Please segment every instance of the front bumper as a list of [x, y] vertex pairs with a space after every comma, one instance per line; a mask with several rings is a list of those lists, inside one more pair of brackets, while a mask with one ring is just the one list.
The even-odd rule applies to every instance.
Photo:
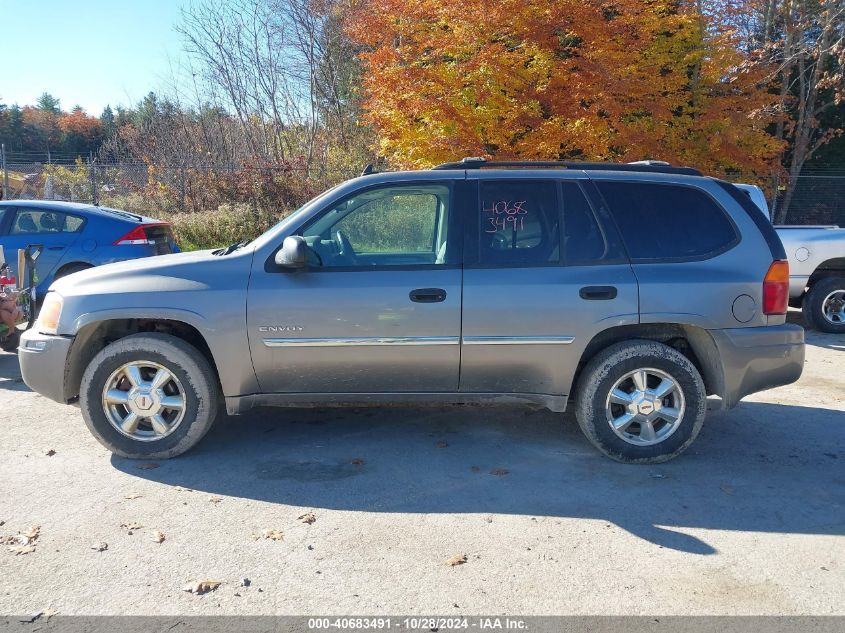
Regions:
[[38, 393], [52, 400], [62, 403], [67, 403], [65, 392], [65, 384], [68, 354], [73, 342], [73, 338], [41, 334], [31, 329], [23, 334], [20, 341], [18, 353], [22, 377], [27, 386]]
[[795, 382], [801, 375], [805, 358], [804, 331], [799, 325], [785, 324], [774, 326], [710, 330], [718, 349], [723, 369], [724, 387], [722, 396], [725, 407], [733, 407], [744, 397], [752, 393]]

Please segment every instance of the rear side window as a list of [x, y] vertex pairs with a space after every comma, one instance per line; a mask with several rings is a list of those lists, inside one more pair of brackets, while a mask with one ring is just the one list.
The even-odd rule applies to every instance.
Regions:
[[10, 233], [14, 235], [74, 232], [80, 230], [83, 224], [83, 219], [58, 212], [37, 210], [19, 210], [15, 217], [11, 227]]
[[729, 249], [740, 240], [733, 223], [723, 210], [704, 192], [691, 187], [646, 183], [622, 182], [596, 182], [597, 186], [605, 199], [618, 226], [632, 261], [673, 260], [677, 261], [703, 259], [714, 256]]
[[499, 181], [482, 181], [481, 186], [481, 203], [479, 211], [480, 259], [481, 264], [539, 264], [560, 262], [560, 232], [559, 209], [556, 183], [551, 181], [503, 180]]

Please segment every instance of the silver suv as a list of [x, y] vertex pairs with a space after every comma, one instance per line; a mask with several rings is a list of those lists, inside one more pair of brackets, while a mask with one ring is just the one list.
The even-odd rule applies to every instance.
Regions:
[[625, 462], [659, 463], [678, 455], [692, 443], [704, 422], [707, 395], [719, 395], [722, 406], [731, 407], [747, 394], [798, 380], [804, 359], [803, 329], [785, 322], [789, 277], [783, 246], [766, 218], [737, 202], [745, 196], [729, 184], [666, 164], [500, 163], [468, 158], [427, 171], [367, 174], [323, 193], [254, 241], [212, 251], [185, 253], [98, 267], [58, 280], [47, 294], [36, 326], [23, 337], [19, 355], [24, 380], [34, 390], [63, 404], [79, 400], [88, 429], [112, 452], [132, 458], [168, 458], [189, 450], [209, 431], [223, 400], [229, 415], [266, 405], [363, 404], [524, 403], [562, 413], [573, 400], [578, 423], [591, 442], [608, 457]]

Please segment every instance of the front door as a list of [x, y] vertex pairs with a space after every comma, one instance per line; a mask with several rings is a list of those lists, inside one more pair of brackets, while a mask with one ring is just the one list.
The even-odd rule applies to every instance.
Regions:
[[556, 406], [562, 407], [583, 351], [591, 339], [603, 329], [638, 322], [638, 284], [614, 230], [589, 203], [584, 192], [590, 181], [531, 179], [515, 176], [506, 179], [482, 173], [479, 177], [478, 203], [467, 227], [463, 307], [463, 337], [460, 388], [462, 392], [520, 393], [559, 397]]
[[261, 390], [266, 393], [324, 393], [445, 392], [457, 390], [460, 359], [461, 284], [459, 229], [456, 231], [452, 183], [385, 184], [361, 190], [333, 204], [298, 230], [312, 249], [313, 261], [307, 268], [292, 271], [276, 267], [272, 260], [255, 262], [248, 295], [248, 321], [250, 349]]

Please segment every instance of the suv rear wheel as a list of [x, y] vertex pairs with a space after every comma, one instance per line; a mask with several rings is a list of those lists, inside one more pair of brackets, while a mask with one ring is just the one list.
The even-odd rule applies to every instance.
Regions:
[[80, 403], [86, 424], [94, 436], [112, 452], [124, 457], [143, 459], [166, 459], [183, 453], [197, 444], [210, 429], [219, 410], [219, 395], [216, 377], [207, 360], [197, 349], [180, 339], [166, 334], [152, 333], [131, 335], [108, 345], [95, 356], [83, 375], [80, 391]]
[[706, 393], [702, 378], [693, 364], [678, 351], [661, 343], [643, 340], [617, 343], [597, 354], [583, 370], [576, 389], [576, 418], [586, 437], [603, 453], [614, 460], [627, 463], [658, 463], [668, 461], [681, 453], [694, 441], [702, 426], [706, 411]]

